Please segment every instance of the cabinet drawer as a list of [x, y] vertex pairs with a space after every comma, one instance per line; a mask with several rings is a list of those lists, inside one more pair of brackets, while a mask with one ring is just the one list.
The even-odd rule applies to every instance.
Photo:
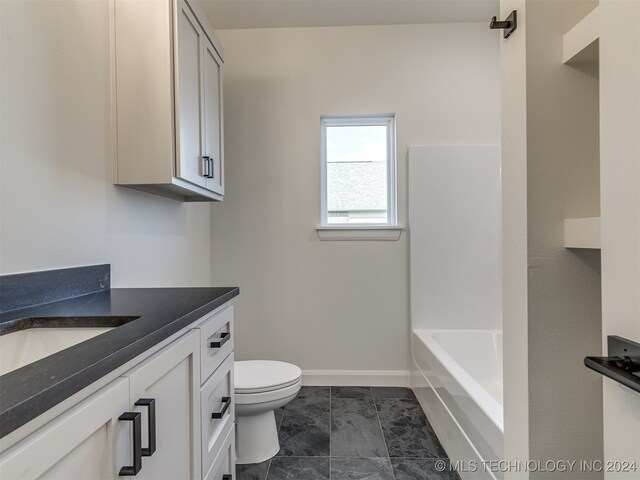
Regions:
[[232, 480], [236, 478], [235, 473], [235, 429], [232, 427], [228, 434], [221, 450], [219, 454], [211, 468], [203, 479], [206, 480]]
[[201, 341], [201, 384], [204, 384], [209, 377], [218, 367], [234, 348], [233, 327], [233, 306], [229, 307], [220, 312], [214, 314], [199, 325]]
[[235, 409], [233, 391], [233, 367], [234, 357], [231, 353], [227, 358], [207, 381], [201, 390], [201, 435], [202, 457], [202, 472], [208, 472], [220, 450], [226, 438], [229, 428], [233, 429], [235, 414]]

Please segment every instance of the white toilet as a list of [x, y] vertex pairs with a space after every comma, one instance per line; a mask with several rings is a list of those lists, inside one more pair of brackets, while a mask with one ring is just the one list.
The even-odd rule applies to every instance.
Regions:
[[236, 412], [236, 444], [237, 464], [260, 463], [276, 455], [280, 448], [274, 411], [290, 402], [297, 394], [301, 387], [301, 368], [285, 362], [256, 360], [254, 361], [235, 361], [234, 384]]

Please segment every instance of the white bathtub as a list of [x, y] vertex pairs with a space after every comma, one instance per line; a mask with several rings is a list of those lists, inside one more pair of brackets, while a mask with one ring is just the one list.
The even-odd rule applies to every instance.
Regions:
[[[497, 330], [435, 330], [419, 329], [412, 332], [412, 347], [414, 362], [421, 375], [414, 384], [414, 389], [428, 417], [452, 461], [475, 462], [480, 465], [485, 461], [503, 459], [503, 393], [502, 368], [502, 332]], [[481, 468], [474, 474], [461, 472], [461, 478], [496, 478], [489, 474], [484, 473]]]

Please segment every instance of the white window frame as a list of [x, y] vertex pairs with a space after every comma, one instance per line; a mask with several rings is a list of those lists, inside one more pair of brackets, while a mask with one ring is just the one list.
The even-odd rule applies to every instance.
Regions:
[[[355, 115], [321, 115], [321, 223], [317, 229], [319, 233], [334, 230], [354, 230], [365, 231], [389, 229], [397, 230], [397, 200], [395, 124], [395, 114], [391, 113], [383, 114]], [[341, 225], [328, 223], [327, 172], [327, 136], [326, 131], [327, 127], [338, 127], [342, 126], [387, 126], [387, 223], [364, 223]], [[329, 240], [338, 238], [325, 238]]]

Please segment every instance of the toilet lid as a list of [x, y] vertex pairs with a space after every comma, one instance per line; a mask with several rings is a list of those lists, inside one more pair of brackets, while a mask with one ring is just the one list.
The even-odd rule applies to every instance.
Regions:
[[258, 393], [271, 391], [287, 387], [296, 383], [300, 380], [302, 372], [300, 368], [292, 364], [276, 361], [255, 360], [253, 361], [236, 361], [234, 364], [234, 389], [237, 394], [248, 393]]

